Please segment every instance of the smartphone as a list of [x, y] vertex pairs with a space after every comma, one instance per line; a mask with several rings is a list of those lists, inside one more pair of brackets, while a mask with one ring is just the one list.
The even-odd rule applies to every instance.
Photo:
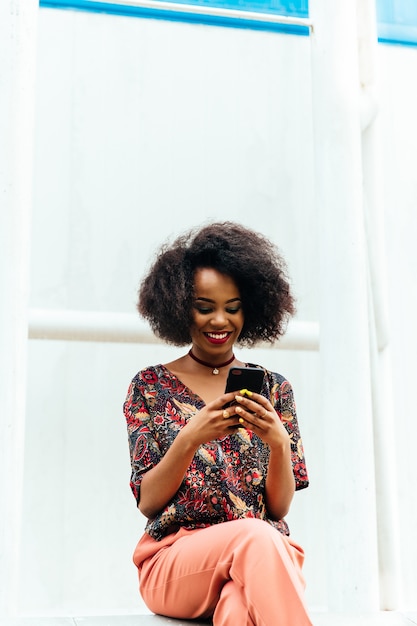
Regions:
[[[229, 371], [225, 389], [225, 393], [233, 391], [238, 391], [242, 389], [247, 389], [256, 393], [260, 393], [262, 388], [264, 377], [264, 370], [259, 368], [249, 367], [231, 367]], [[229, 402], [227, 406], [231, 406]]]

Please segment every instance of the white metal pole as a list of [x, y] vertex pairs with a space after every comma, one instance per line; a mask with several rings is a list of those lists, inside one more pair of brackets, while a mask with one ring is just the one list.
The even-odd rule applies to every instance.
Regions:
[[358, 0], [359, 52], [360, 81], [364, 98], [374, 104], [367, 110], [374, 109], [375, 113], [363, 129], [362, 144], [363, 179], [367, 233], [369, 269], [369, 298], [372, 315], [370, 321], [372, 387], [377, 508], [378, 549], [380, 584], [380, 609], [391, 610], [400, 608], [401, 577], [397, 491], [398, 481], [395, 445], [394, 413], [392, 395], [392, 383], [389, 341], [389, 322], [388, 317], [385, 258], [384, 205], [382, 194], [378, 117], [378, 94], [377, 29], [376, 8], [374, 0]]
[[38, 8], [38, 0], [10, 0], [0, 4], [0, 203], [0, 447], [0, 615], [13, 615], [17, 613], [18, 603], [18, 573], [23, 474], [27, 333], [27, 309], [29, 274], [29, 245], [32, 186], [35, 64], [36, 52], [36, 28]]
[[312, 78], [316, 200], [320, 226], [319, 248], [320, 262], [320, 300], [321, 408], [323, 440], [325, 505], [328, 608], [333, 611], [372, 611], [378, 608], [378, 576], [374, 471], [367, 293], [366, 275], [367, 271], [363, 213], [357, 22], [356, 3], [349, 0], [311, 0], [310, 10], [313, 23], [312, 46]]
[[[159, 339], [153, 334], [149, 326], [139, 319], [137, 314], [129, 313], [48, 309], [29, 309], [29, 339], [54, 340], [145, 343], [146, 344], [160, 343]], [[265, 344], [261, 346], [273, 349], [298, 350], [319, 350], [319, 327], [317, 323], [297, 320], [290, 320], [286, 333], [279, 342], [272, 344]]]
[[[371, 335], [372, 381], [374, 424], [374, 437], [377, 507], [377, 528], [380, 592], [380, 610], [396, 610], [401, 608], [401, 573], [398, 508], [397, 492], [399, 485], [395, 447], [396, 443], [395, 438], [393, 401], [391, 380], [392, 379], [390, 352], [388, 345], [383, 351], [378, 351], [376, 326], [373, 318], [370, 324]], [[372, 293], [370, 295], [370, 307], [373, 307]]]

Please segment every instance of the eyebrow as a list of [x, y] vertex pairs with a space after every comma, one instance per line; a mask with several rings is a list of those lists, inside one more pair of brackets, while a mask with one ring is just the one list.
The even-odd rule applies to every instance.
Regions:
[[[215, 303], [215, 301], [214, 300], [202, 297], [198, 297], [197, 296], [196, 301], [202, 301], [210, 303]], [[241, 299], [239, 298], [234, 298], [227, 300], [226, 303], [227, 304], [234, 302], [241, 302]]]

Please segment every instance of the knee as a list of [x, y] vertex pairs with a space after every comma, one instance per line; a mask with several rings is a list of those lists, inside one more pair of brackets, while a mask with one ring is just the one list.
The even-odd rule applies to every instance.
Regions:
[[271, 541], [275, 542], [279, 537], [280, 533], [266, 521], [256, 518], [246, 518], [241, 520], [237, 520], [231, 523], [236, 525], [234, 529], [237, 535], [243, 540], [255, 541], [259, 546], [263, 543], [270, 543]]

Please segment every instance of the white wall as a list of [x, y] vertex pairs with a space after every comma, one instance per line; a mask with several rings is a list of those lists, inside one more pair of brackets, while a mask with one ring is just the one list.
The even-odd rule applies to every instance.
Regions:
[[[210, 218], [236, 219], [271, 236], [286, 255], [298, 298], [299, 320], [318, 320], [318, 228], [314, 205], [313, 156], [309, 38], [44, 9], [39, 14], [36, 153], [32, 253], [31, 307], [133, 312], [138, 281], [157, 244], [167, 236]], [[121, 406], [130, 378], [145, 364], [168, 360], [176, 350], [155, 346], [30, 341], [29, 354], [20, 609], [22, 613], [89, 613], [134, 612], [141, 608], [131, 554], [144, 525], [129, 491], [129, 459]], [[381, 47], [381, 122], [383, 126], [384, 165], [395, 409], [398, 413], [398, 429], [392, 452], [398, 455], [404, 606], [415, 605], [417, 543], [415, 539], [416, 505], [413, 493], [413, 442], [416, 436], [412, 390], [416, 362], [414, 316], [417, 306], [414, 280], [417, 258], [415, 253], [417, 180], [413, 165], [417, 131], [415, 94], [407, 77], [416, 75], [417, 49]], [[312, 486], [297, 495], [289, 520], [294, 536], [305, 546], [309, 605], [327, 606], [325, 579], [326, 528], [333, 521], [324, 519], [323, 447], [343, 445], [344, 424], [335, 424], [335, 431], [324, 436], [321, 428], [319, 356], [313, 352], [241, 351], [242, 357], [258, 361], [286, 375], [294, 385]]]
[[381, 148], [383, 152], [384, 173], [382, 187], [386, 223], [387, 277], [389, 289], [389, 310], [390, 316], [394, 418], [396, 439], [392, 443], [392, 452], [397, 458], [397, 471], [401, 553], [403, 568], [403, 602], [405, 606], [416, 607], [417, 571], [417, 500], [414, 494], [413, 479], [417, 434], [416, 408], [414, 400], [415, 376], [417, 369], [417, 328], [415, 322], [417, 307], [416, 277], [417, 273], [417, 250], [415, 245], [417, 233], [417, 121], [415, 113], [417, 104], [417, 87], [413, 78], [417, 69], [417, 48], [380, 46], [381, 124], [383, 130]]

